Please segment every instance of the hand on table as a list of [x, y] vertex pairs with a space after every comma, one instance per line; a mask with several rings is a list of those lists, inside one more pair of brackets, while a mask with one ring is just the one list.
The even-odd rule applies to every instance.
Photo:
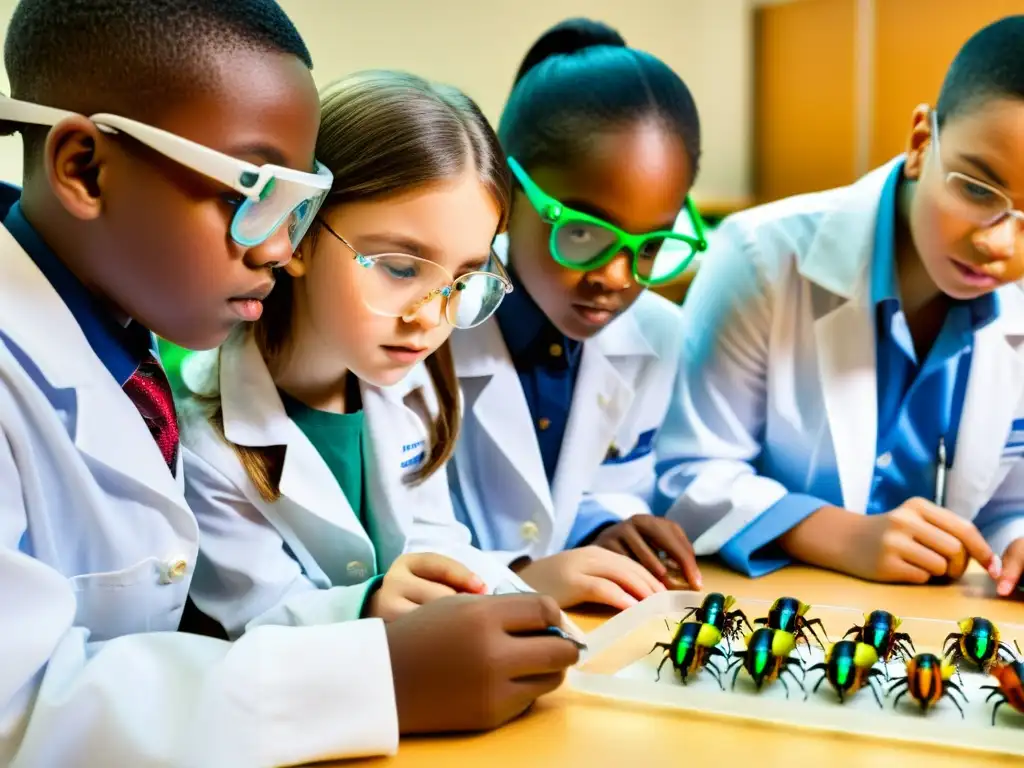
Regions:
[[608, 605], [622, 610], [657, 592], [664, 591], [665, 587], [645, 568], [637, 562], [625, 556], [597, 546], [589, 546], [565, 551], [531, 562], [518, 571], [518, 575], [536, 591], [553, 597], [563, 609], [585, 603], [596, 603]]
[[664, 518], [645, 514], [633, 516], [627, 520], [604, 529], [596, 538], [592, 544], [636, 560], [658, 579], [665, 582], [669, 570], [659, 557], [658, 551], [662, 551], [676, 562], [687, 584], [694, 589], [701, 589], [702, 579], [696, 560], [693, 548], [682, 528], [676, 523]]
[[[1000, 561], [973, 523], [923, 498], [913, 498], [886, 514], [859, 516], [848, 536], [846, 567], [850, 573], [867, 579], [886, 582], [925, 583], [934, 577], [961, 578], [970, 559], [975, 559], [995, 579], [999, 578], [1001, 568]], [[841, 535], [841, 531], [833, 531], [832, 535]]]
[[1024, 574], [1024, 537], [1017, 539], [1010, 544], [1004, 552], [1002, 560], [1002, 571], [997, 578], [997, 594], [1002, 597], [1009, 597], [1014, 596]]
[[502, 596], [456, 596], [438, 600], [407, 614], [386, 626], [400, 730], [402, 734], [484, 730], [494, 728], [523, 713], [540, 696], [559, 687], [567, 668], [578, 661], [579, 650], [571, 641], [548, 635], [531, 635], [560, 624], [561, 614], [553, 598], [526, 593]]
[[392, 621], [417, 608], [433, 601], [459, 593], [482, 594], [486, 591], [486, 586], [482, 580], [462, 564], [446, 556], [428, 553], [404, 554], [396, 559], [385, 575], [381, 586], [371, 597], [367, 612], [368, 616]]

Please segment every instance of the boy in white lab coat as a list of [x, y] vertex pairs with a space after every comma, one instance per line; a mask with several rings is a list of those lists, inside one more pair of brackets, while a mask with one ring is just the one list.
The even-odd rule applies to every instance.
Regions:
[[[291, 23], [273, 0], [108, 0], [101, 7], [76, 0], [23, 0], [11, 19], [4, 53], [14, 99], [0, 99], [0, 119], [15, 124], [25, 137], [25, 187], [5, 190], [0, 245], [0, 656], [0, 764], [18, 766], [270, 766], [394, 751], [399, 732], [492, 725], [523, 710], [541, 688], [556, 685], [569, 644], [553, 638], [511, 637], [558, 622], [557, 605], [538, 596], [440, 601], [385, 627], [377, 620], [298, 628], [262, 626], [233, 644], [176, 632], [197, 556], [198, 526], [184, 499], [176, 417], [165, 376], [153, 355], [151, 331], [193, 349], [215, 346], [241, 321], [257, 317], [272, 283], [270, 268], [287, 263], [332, 179], [313, 159], [320, 111], [308, 51]], [[445, 672], [458, 664], [469, 672], [455, 679]], [[522, 684], [511, 675], [539, 675]]]
[[[587, 600], [624, 608], [663, 588], [668, 572], [658, 553], [668, 553], [692, 588], [700, 588], [700, 575], [686, 534], [678, 525], [648, 514], [654, 486], [655, 438], [668, 406], [682, 333], [678, 307], [645, 288], [672, 280], [704, 246], [700, 218], [688, 195], [696, 175], [700, 150], [699, 117], [688, 87], [667, 65], [649, 54], [627, 47], [619, 33], [598, 22], [573, 18], [546, 31], [525, 56], [498, 128], [516, 183], [508, 235], [496, 245], [507, 259], [516, 288], [489, 322], [453, 337], [456, 368], [466, 401], [465, 423], [450, 471], [457, 509], [480, 547], [500, 552], [535, 589], [557, 596], [563, 607]], [[678, 219], [688, 228], [672, 232]]]
[[698, 554], [718, 553], [735, 569], [758, 576], [795, 559], [873, 580], [922, 583], [936, 577], [959, 578], [971, 557], [987, 569], [1002, 597], [1012, 594], [1024, 567], [1024, 351], [1024, 299], [1020, 284], [1024, 267], [1024, 15], [990, 24], [967, 42], [948, 71], [935, 109], [922, 104], [914, 111], [906, 154], [847, 188], [790, 199], [736, 215], [722, 226], [684, 305], [688, 326], [677, 393], [661, 445], [660, 507], [690, 530]]

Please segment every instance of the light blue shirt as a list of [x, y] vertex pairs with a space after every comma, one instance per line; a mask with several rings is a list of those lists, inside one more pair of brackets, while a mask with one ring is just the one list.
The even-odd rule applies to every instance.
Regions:
[[[876, 349], [878, 424], [875, 469], [866, 513], [883, 514], [915, 496], [933, 497], [939, 437], [945, 437], [948, 464], [952, 464], [973, 349], [974, 333], [998, 317], [998, 299], [993, 293], [969, 301], [952, 303], [938, 337], [922, 363], [914, 345], [901, 304], [895, 264], [895, 237], [897, 194], [903, 170], [902, 162], [891, 173], [882, 192], [876, 225], [871, 270], [871, 298], [876, 310]], [[823, 496], [789, 493], [725, 544], [720, 553], [729, 566], [755, 578], [789, 564], [790, 560], [773, 542], [823, 506], [844, 506], [839, 486]]]

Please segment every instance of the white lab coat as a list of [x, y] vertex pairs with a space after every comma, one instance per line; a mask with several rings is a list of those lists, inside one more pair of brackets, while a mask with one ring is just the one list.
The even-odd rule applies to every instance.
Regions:
[[449, 468], [459, 516], [470, 526], [481, 549], [499, 551], [508, 563], [524, 555], [536, 559], [562, 551], [578, 514], [589, 514], [595, 504], [621, 519], [649, 512], [655, 484], [654, 436], [665, 417], [673, 387], [683, 330], [678, 306], [649, 291], [644, 291], [633, 306], [584, 344], [569, 417], [553, 481], [549, 486], [528, 405], [517, 373], [495, 318], [475, 328], [456, 332], [452, 337], [456, 368], [465, 401], [464, 428]]
[[0, 230], [0, 764], [27, 767], [114, 766], [277, 766], [344, 756], [390, 753], [397, 748], [398, 731], [388, 647], [382, 622], [368, 621], [313, 628], [260, 628], [234, 644], [176, 632], [195, 562], [200, 532], [178, 482], [173, 478], [137, 410], [93, 352], [67, 306], [5, 228]]
[[525, 591], [530, 589], [498, 559], [471, 546], [469, 532], [454, 516], [444, 467], [416, 486], [403, 481], [429, 451], [429, 425], [439, 406], [425, 365], [418, 365], [396, 386], [384, 388], [360, 384], [365, 417], [364, 454], [370, 519], [367, 533], [325, 461], [299, 427], [288, 416], [274, 382], [251, 334], [238, 332], [218, 351], [199, 353], [186, 361], [182, 374], [191, 391], [219, 395], [227, 439], [235, 444], [253, 447], [284, 446], [284, 459], [280, 483], [281, 499], [269, 503], [259, 495], [236, 454], [209, 422], [210, 409], [193, 400], [183, 410], [183, 438], [187, 499], [198, 517], [204, 544], [191, 594], [197, 605], [222, 624], [232, 637], [241, 634], [250, 623], [318, 624], [358, 618], [370, 580], [405, 552], [442, 552], [464, 563], [493, 589], [510, 583]]
[[[785, 200], [735, 215], [721, 226], [683, 307], [692, 332], [685, 339], [678, 390], [659, 447], [666, 469], [659, 479], [659, 496], [674, 502], [667, 514], [687, 528], [698, 554], [712, 554], [790, 491], [809, 493], [833, 481], [842, 491], [843, 507], [864, 513], [874, 477], [877, 430], [876, 334], [870, 284], [874, 231], [882, 189], [894, 165], [888, 164], [849, 187]], [[947, 507], [977, 525], [997, 554], [1024, 532], [1024, 441], [1008, 438], [1024, 425], [1024, 297], [1016, 284], [999, 289], [1000, 317], [977, 333], [955, 455], [947, 486]], [[761, 467], [771, 467], [771, 476], [758, 474]]]

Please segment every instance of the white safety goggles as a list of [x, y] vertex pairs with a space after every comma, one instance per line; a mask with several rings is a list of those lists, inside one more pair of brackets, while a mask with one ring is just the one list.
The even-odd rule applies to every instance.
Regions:
[[[313, 221], [332, 185], [333, 174], [316, 160], [314, 174], [271, 164], [259, 166], [227, 155], [172, 133], [117, 115], [101, 113], [88, 117], [101, 131], [113, 134], [122, 133], [182, 165], [219, 182], [237, 192], [245, 198], [234, 214], [230, 227], [230, 235], [239, 245], [253, 248], [266, 241], [283, 225], [287, 226], [292, 248], [296, 248]], [[0, 96], [0, 120], [51, 127], [76, 113]]]

